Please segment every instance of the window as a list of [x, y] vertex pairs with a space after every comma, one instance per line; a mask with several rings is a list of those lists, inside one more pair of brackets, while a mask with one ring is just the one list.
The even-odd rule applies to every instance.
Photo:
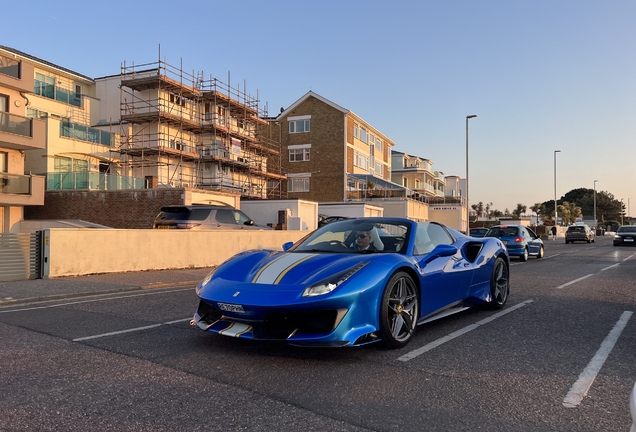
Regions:
[[377, 137], [376, 136], [375, 143], [375, 147], [377, 151], [381, 151], [383, 150], [382, 145], [382, 140]]
[[310, 119], [302, 119], [304, 120], [299, 120], [289, 121], [289, 133], [300, 133], [309, 132], [310, 130]]
[[367, 132], [364, 128], [360, 128], [360, 140], [366, 143], [368, 143], [368, 139]]
[[185, 107], [186, 103], [185, 104], [185, 99], [179, 96], [172, 93], [170, 93], [169, 96], [169, 101], [172, 103]]
[[354, 124], [354, 137], [357, 138], [358, 138], [359, 132], [359, 128], [357, 124]]
[[375, 165], [375, 173], [380, 174], [378, 175], [383, 176], [383, 172], [382, 165], [380, 162], [376, 162]]
[[354, 165], [360, 168], [366, 169], [368, 170], [369, 169], [368, 164], [368, 157], [356, 151], [355, 153], [354, 151]]
[[54, 168], [55, 172], [71, 172], [72, 160], [71, 158], [56, 156], [54, 159]]
[[0, 172], [8, 172], [8, 153], [4, 152], [0, 152]]
[[289, 161], [292, 162], [309, 161], [310, 159], [310, 150], [311, 149], [308, 148], [304, 149], [290, 149], [289, 152]]
[[310, 192], [310, 177], [299, 177], [297, 178], [288, 178], [288, 192]]

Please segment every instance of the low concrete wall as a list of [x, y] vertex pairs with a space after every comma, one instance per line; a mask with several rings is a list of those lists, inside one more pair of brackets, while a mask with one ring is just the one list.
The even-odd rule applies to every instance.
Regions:
[[74, 276], [103, 273], [150, 270], [209, 267], [217, 265], [239, 252], [252, 249], [268, 249], [281, 250], [283, 243], [297, 240], [308, 233], [300, 231], [284, 231], [220, 230], [208, 231], [162, 230], [80, 229], [53, 228], [45, 230], [45, 277]]

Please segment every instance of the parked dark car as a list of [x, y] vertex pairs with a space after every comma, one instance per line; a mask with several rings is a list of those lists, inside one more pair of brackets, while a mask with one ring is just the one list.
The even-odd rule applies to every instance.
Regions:
[[475, 228], [471, 228], [469, 232], [469, 235], [473, 237], [478, 237], [478, 238], [486, 236], [485, 235], [489, 229], [484, 227], [477, 227]]
[[619, 227], [614, 236], [613, 241], [613, 246], [626, 245], [636, 245], [636, 226], [632, 225], [627, 226], [623, 226]]
[[247, 229], [268, 230], [272, 228], [265, 226], [256, 225], [253, 220], [246, 215], [241, 211], [231, 206], [213, 205], [175, 205], [162, 207], [160, 212], [156, 217], [154, 223], [153, 228], [158, 229], [183, 229], [200, 230], [223, 229]]
[[544, 245], [541, 239], [534, 231], [527, 227], [519, 225], [498, 225], [490, 228], [484, 237], [494, 237], [499, 238], [506, 247], [509, 255], [519, 257], [520, 261], [526, 261], [530, 255], [541, 259], [544, 255]]
[[595, 234], [593, 230], [591, 230], [589, 226], [585, 225], [577, 225], [573, 226], [568, 226], [565, 236], [565, 244], [572, 243], [579, 241], [584, 241], [588, 243], [595, 242]]
[[350, 217], [342, 216], [329, 216], [327, 215], [319, 214], [318, 222], [318, 226], [319, 228], [330, 223], [343, 220], [351, 219]]

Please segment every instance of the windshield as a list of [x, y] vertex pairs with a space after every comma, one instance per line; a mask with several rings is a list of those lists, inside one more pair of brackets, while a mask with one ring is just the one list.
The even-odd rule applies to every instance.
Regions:
[[371, 220], [362, 218], [335, 222], [328, 224], [317, 230], [291, 250], [298, 252], [361, 253], [404, 253], [410, 225], [399, 222]]
[[636, 226], [621, 226], [623, 227], [619, 227], [617, 232], [625, 232], [636, 233]]
[[518, 235], [519, 231], [518, 227], [513, 227], [507, 226], [509, 227], [493, 227], [487, 232], [486, 237], [513, 237]]

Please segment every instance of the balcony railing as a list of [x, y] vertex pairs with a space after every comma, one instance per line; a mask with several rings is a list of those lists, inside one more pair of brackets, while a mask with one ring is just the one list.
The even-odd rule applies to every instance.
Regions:
[[47, 180], [46, 190], [76, 190], [80, 189], [101, 190], [118, 190], [141, 189], [146, 188], [146, 180], [141, 178], [127, 177], [96, 172], [77, 171], [75, 172], [59, 172], [46, 174]]
[[78, 124], [66, 122], [60, 122], [60, 136], [103, 145], [107, 146], [111, 146], [115, 145], [115, 134]]
[[10, 114], [6, 112], [0, 112], [0, 131], [11, 133], [27, 137], [32, 137], [32, 119], [14, 114]]
[[34, 82], [34, 93], [41, 96], [59, 101], [78, 107], [82, 108], [82, 95], [74, 91], [43, 82], [36, 79]]
[[21, 79], [21, 61], [2, 55], [0, 55], [0, 73], [14, 78]]
[[23, 175], [4, 173], [0, 173], [0, 194], [23, 194], [27, 195], [31, 193], [31, 176], [27, 175]]

